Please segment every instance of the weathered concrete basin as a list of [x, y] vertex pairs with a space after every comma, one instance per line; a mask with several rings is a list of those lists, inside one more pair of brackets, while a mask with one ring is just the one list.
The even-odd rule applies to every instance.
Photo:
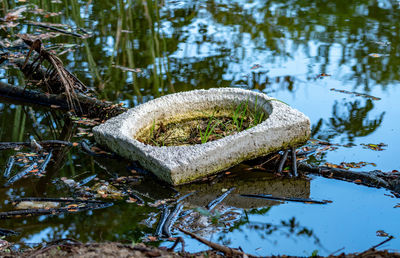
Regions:
[[[271, 98], [264, 94], [235, 88], [220, 88], [207, 90], [197, 90], [164, 96], [133, 108], [122, 114], [94, 128], [93, 132], [96, 140], [99, 144], [104, 145], [125, 158], [139, 161], [142, 166], [151, 171], [161, 179], [171, 184], [176, 185], [187, 183], [199, 178], [224, 170], [245, 160], [268, 154], [286, 147], [303, 144], [310, 136], [310, 121], [305, 115], [283, 103]], [[137, 135], [143, 130], [150, 127], [156, 121], [176, 121], [180, 119], [185, 119], [204, 110], [238, 105], [244, 102], [248, 102], [249, 106], [257, 104], [268, 117], [266, 120], [254, 127], [220, 139], [202, 144], [197, 144], [185, 146], [158, 147], [145, 144], [136, 140]]]

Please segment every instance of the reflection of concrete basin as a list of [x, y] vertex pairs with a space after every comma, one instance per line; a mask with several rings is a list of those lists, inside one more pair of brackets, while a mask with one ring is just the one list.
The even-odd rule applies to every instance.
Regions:
[[[94, 135], [97, 142], [107, 146], [112, 150], [122, 156], [134, 160], [138, 160], [142, 166], [151, 171], [161, 179], [171, 184], [178, 185], [224, 170], [246, 160], [270, 153], [292, 145], [303, 144], [310, 136], [310, 121], [305, 115], [283, 103], [270, 98], [267, 95], [246, 90], [231, 88], [220, 88], [222, 89], [200, 90], [192, 91], [168, 95], [148, 102], [131, 109], [99, 126], [93, 128]], [[193, 114], [197, 114], [204, 110], [208, 111], [228, 107], [233, 108], [243, 103], [247, 103], [249, 107], [257, 106], [268, 118], [260, 124], [251, 128], [215, 141], [199, 144], [184, 146], [158, 147], [145, 144], [135, 139], [144, 131], [153, 125], [155, 121], [167, 124], [171, 121], [192, 118]]]
[[268, 206], [279, 204], [281, 202], [254, 198], [242, 197], [238, 194], [271, 194], [275, 196], [286, 197], [309, 198], [310, 190], [310, 182], [303, 179], [298, 179], [278, 178], [268, 173], [262, 172], [245, 172], [242, 170], [243, 166], [239, 165], [232, 171], [236, 170], [241, 172], [231, 177], [226, 177], [218, 182], [213, 182], [213, 184], [205, 183], [201, 183], [181, 186], [176, 189], [183, 195], [191, 191], [197, 191], [195, 194], [185, 199], [185, 203], [194, 206], [204, 207], [211, 201], [215, 199], [222, 194], [222, 189], [228, 189], [232, 187], [237, 188], [222, 202], [226, 205], [244, 209]]

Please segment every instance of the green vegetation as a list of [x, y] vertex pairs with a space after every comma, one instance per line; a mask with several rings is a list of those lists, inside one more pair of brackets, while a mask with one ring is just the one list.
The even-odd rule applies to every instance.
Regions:
[[206, 113], [202, 116], [171, 123], [165, 124], [162, 121], [158, 122], [154, 121], [148, 130], [137, 137], [141, 142], [155, 146], [173, 146], [197, 144], [201, 144], [220, 139], [227, 136], [234, 134], [255, 126], [259, 124], [267, 118], [264, 112], [258, 105], [256, 98], [254, 108], [250, 108], [248, 101], [241, 103], [233, 108], [232, 110], [214, 111], [211, 115]]

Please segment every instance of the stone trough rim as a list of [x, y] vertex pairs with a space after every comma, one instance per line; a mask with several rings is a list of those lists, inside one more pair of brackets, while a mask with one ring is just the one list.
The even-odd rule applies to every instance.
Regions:
[[[156, 167], [151, 170], [159, 170], [172, 171], [183, 164], [191, 161], [186, 160], [181, 160], [183, 154], [188, 153], [194, 154], [191, 159], [197, 159], [202, 157], [206, 153], [220, 149], [220, 146], [228, 146], [231, 142], [258, 134], [270, 129], [276, 129], [275, 120], [284, 120], [285, 114], [274, 112], [274, 110], [281, 110], [289, 112], [293, 112], [304, 120], [308, 118], [300, 112], [277, 100], [266, 95], [267, 94], [236, 88], [214, 88], [205, 90], [203, 89], [183, 92], [167, 95], [149, 101], [139, 105], [116, 117], [112, 118], [105, 123], [95, 127], [93, 131], [97, 142], [110, 146], [99, 136], [101, 132], [114, 141], [124, 142], [124, 146], [133, 148], [138, 153], [122, 155], [131, 159], [146, 159]], [[261, 123], [253, 127], [223, 138], [201, 144], [197, 144], [181, 146], [154, 146], [143, 143], [134, 138], [143, 127], [138, 127], [134, 133], [132, 124], [139, 120], [148, 113], [157, 108], [157, 105], [163, 102], [177, 100], [181, 100], [185, 97], [190, 96], [201, 99], [201, 95], [225, 94], [224, 93], [251, 98], [257, 98], [264, 101], [262, 108], [265, 113], [269, 113], [268, 118]], [[245, 160], [241, 159], [222, 169], [217, 169], [213, 173], [224, 170]], [[176, 183], [173, 179], [163, 178], [165, 180], [175, 185], [189, 182]], [[249, 155], [249, 157], [254, 158], [259, 155]], [[142, 161], [144, 165], [146, 168], [146, 162]], [[264, 107], [266, 103], [270, 107]], [[303, 122], [299, 118], [298, 123]], [[242, 97], [241, 101], [245, 100]]]

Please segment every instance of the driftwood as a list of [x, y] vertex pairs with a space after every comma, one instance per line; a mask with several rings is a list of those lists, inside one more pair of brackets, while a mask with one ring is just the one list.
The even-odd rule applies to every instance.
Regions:
[[348, 181], [350, 181], [368, 186], [375, 187], [383, 187], [389, 190], [391, 190], [397, 193], [400, 193], [400, 172], [391, 173], [387, 173], [383, 172], [377, 170], [368, 172], [358, 172], [344, 169], [325, 167], [327, 166], [315, 166], [303, 163], [299, 163], [298, 169], [306, 173], [317, 174], [329, 178], [333, 178]]

